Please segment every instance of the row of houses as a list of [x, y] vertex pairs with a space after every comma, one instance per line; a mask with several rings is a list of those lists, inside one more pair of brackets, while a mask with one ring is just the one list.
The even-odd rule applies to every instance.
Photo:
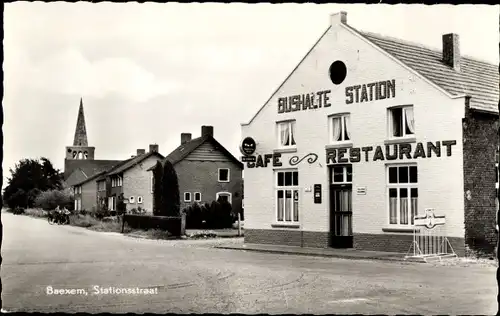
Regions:
[[83, 107], [83, 103], [81, 99], [73, 146], [68, 146], [65, 162], [65, 181], [73, 189], [75, 210], [84, 210], [88, 211], [100, 209], [116, 211], [118, 200], [123, 199], [127, 211], [140, 208], [148, 213], [153, 213], [153, 167], [160, 161], [169, 160], [173, 165], [178, 177], [181, 209], [193, 203], [210, 203], [215, 200], [223, 199], [231, 203], [234, 212], [241, 212], [243, 195], [242, 163], [214, 138], [214, 126], [201, 126], [201, 136], [193, 139], [191, 133], [181, 133], [179, 146], [167, 155], [161, 155], [158, 144], [150, 144], [147, 153], [145, 149], [137, 149], [135, 155], [122, 161], [100, 160], [94, 159], [95, 148], [88, 146]]

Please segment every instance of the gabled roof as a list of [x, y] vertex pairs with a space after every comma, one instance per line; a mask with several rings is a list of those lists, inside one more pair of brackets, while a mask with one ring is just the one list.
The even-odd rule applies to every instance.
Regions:
[[65, 170], [64, 172], [66, 181], [72, 173], [76, 170], [80, 169], [80, 170], [86, 178], [90, 177], [97, 173], [108, 170], [122, 161], [120, 160], [95, 160], [90, 159], [86, 160], [65, 160]]
[[[470, 108], [498, 114], [499, 90], [499, 70], [497, 65], [461, 55], [461, 71], [456, 71], [442, 61], [442, 52], [437, 50], [424, 47], [422, 45], [358, 30], [349, 25], [342, 23], [341, 25], [357, 34], [399, 61], [453, 97], [458, 97], [464, 95], [470, 96]], [[289, 75], [273, 93], [270, 97], [247, 123], [242, 123], [243, 126], [251, 124], [256, 117], [294, 73], [299, 66], [323, 38], [332, 27], [329, 26]]]
[[[235, 157], [223, 146], [212, 136], [208, 135], [193, 139], [179, 146], [168, 155], [164, 158], [170, 161], [174, 165], [181, 161], [203, 144], [209, 142], [222, 151], [224, 155], [225, 155], [243, 169], [243, 164]], [[154, 170], [154, 166], [150, 168], [149, 167], [148, 171]]]
[[98, 173], [93, 175], [94, 176], [89, 177], [86, 179], [82, 181], [72, 184], [72, 186], [79, 186], [84, 184], [93, 180], [96, 180], [97, 182], [97, 178], [106, 173], [106, 171], [102, 171]]
[[140, 155], [129, 159], [125, 161], [121, 164], [113, 168], [106, 173], [106, 176], [110, 176], [122, 173], [140, 163], [150, 157], [155, 156], [159, 157], [160, 159], [164, 159], [164, 156], [157, 152], [148, 152], [150, 153]]
[[361, 35], [423, 76], [449, 93], [454, 96], [467, 95], [471, 97], [470, 102], [470, 107], [474, 109], [490, 112], [498, 113], [499, 91], [499, 76], [498, 65], [496, 65], [464, 56], [460, 56], [460, 71], [456, 71], [442, 61], [442, 52], [424, 47], [421, 45], [366, 32], [362, 32], [356, 31]]

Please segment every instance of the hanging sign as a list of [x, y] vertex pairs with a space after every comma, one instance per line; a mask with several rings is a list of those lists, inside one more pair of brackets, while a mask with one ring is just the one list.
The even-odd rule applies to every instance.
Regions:
[[243, 155], [251, 155], [255, 152], [256, 148], [256, 143], [254, 139], [250, 137], [245, 137], [247, 138], [244, 138], [240, 146], [240, 150]]

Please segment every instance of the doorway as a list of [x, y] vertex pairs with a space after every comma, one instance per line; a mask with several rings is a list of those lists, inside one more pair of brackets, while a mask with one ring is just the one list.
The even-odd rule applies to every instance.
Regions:
[[349, 166], [332, 166], [330, 169], [330, 221], [330, 247], [337, 248], [353, 248], [352, 217], [352, 166], [348, 165]]

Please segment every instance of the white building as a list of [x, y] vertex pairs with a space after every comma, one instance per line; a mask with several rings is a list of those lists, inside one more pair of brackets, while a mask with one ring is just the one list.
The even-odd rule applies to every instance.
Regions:
[[331, 16], [331, 24], [321, 37], [289, 76], [247, 124], [242, 124], [243, 151], [254, 143], [255, 152], [245, 157], [245, 243], [267, 243], [313, 247], [353, 247], [358, 249], [406, 252], [412, 244], [413, 216], [424, 213], [425, 208], [434, 208], [437, 215], [446, 215], [446, 234], [457, 254], [464, 255], [466, 246], [491, 251], [495, 244], [495, 154], [498, 144], [497, 140], [499, 80], [497, 65], [460, 56], [458, 34], [443, 35], [443, 51], [439, 52], [417, 45], [356, 30], [347, 24], [347, 14], [342, 12]]

